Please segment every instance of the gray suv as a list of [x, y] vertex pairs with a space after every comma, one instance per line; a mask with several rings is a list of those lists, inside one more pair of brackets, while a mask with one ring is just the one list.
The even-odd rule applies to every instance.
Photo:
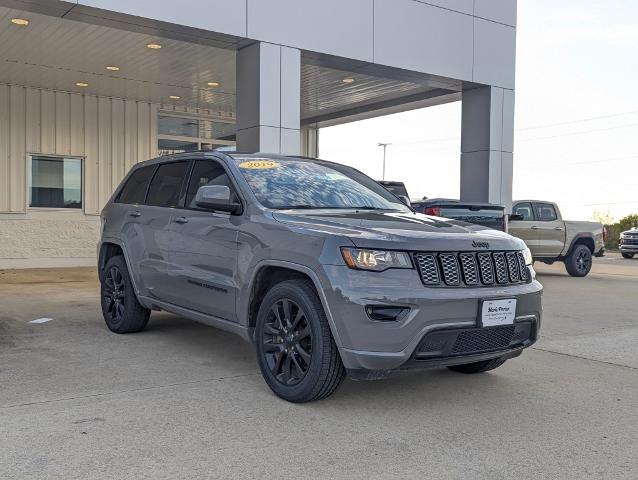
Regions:
[[378, 379], [397, 369], [426, 366], [445, 366], [460, 373], [478, 373], [494, 369], [535, 342], [540, 328], [542, 286], [536, 281], [530, 253], [522, 241], [499, 231], [416, 213], [380, 185], [355, 169], [326, 161], [296, 157], [198, 152], [164, 157], [140, 163], [131, 170], [102, 212], [102, 236], [99, 248], [102, 311], [108, 328], [117, 333], [139, 332], [146, 326], [151, 310], [163, 310], [236, 333], [255, 345], [258, 364], [269, 387], [286, 401], [303, 402], [324, 398], [334, 392], [347, 374], [353, 379]]

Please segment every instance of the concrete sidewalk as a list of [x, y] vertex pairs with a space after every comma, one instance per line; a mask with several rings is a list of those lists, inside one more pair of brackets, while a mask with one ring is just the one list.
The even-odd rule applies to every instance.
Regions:
[[[0, 478], [138, 478], [316, 478], [567, 479], [638, 479], [638, 367], [636, 349], [638, 326], [638, 262], [618, 264], [598, 263], [589, 278], [575, 279], [567, 276], [562, 265], [538, 266], [540, 280], [545, 286], [545, 318], [541, 340], [521, 357], [486, 375], [468, 376], [440, 370], [401, 374], [381, 382], [346, 382], [341, 390], [325, 401], [302, 405], [291, 405], [274, 397], [261, 378], [252, 347], [233, 335], [162, 313], [153, 313], [148, 329], [140, 334], [118, 336], [107, 331], [99, 312], [98, 284], [92, 269], [0, 273]], [[27, 323], [40, 316], [54, 319], [44, 324]]]

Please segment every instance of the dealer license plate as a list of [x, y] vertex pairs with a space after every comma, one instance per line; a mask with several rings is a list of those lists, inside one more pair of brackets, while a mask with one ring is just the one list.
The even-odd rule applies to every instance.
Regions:
[[500, 300], [486, 300], [482, 302], [481, 317], [481, 323], [483, 327], [507, 325], [513, 324], [516, 313], [516, 299], [504, 299]]

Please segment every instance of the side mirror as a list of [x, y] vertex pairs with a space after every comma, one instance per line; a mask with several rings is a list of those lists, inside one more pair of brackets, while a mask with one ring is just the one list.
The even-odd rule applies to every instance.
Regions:
[[407, 206], [411, 206], [411, 203], [409, 198], [403, 195], [397, 195], [397, 196], [401, 201], [403, 203]]
[[231, 192], [229, 187], [224, 185], [206, 185], [199, 188], [196, 193], [195, 199], [195, 203], [197, 207], [208, 210], [227, 212], [233, 214], [241, 213], [241, 205], [237, 203], [231, 203]]
[[519, 214], [510, 214], [509, 217], [509, 221], [522, 221], [524, 220], [524, 216]]

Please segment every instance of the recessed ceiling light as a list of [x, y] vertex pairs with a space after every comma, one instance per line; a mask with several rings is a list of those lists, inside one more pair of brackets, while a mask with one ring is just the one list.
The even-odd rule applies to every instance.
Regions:
[[112, 65], [107, 65], [105, 68], [110, 71], [119, 71], [120, 69], [120, 67]]
[[169, 98], [175, 100], [177, 100], [181, 98], [180, 96], [174, 95], [170, 95]]
[[220, 85], [218, 82], [208, 82], [207, 85], [211, 87], [216, 87]]
[[348, 77], [348, 78], [341, 79], [343, 83], [348, 84], [354, 83], [354, 78], [352, 78]]
[[21, 26], [26, 26], [30, 23], [29, 20], [20, 18], [12, 18], [11, 21], [13, 24]]
[[152, 49], [160, 49], [163, 47], [159, 44], [155, 43], [150, 43], [146, 45], [147, 48]]
[[88, 87], [89, 84], [85, 82], [76, 82], [76, 86], [81, 87]]

